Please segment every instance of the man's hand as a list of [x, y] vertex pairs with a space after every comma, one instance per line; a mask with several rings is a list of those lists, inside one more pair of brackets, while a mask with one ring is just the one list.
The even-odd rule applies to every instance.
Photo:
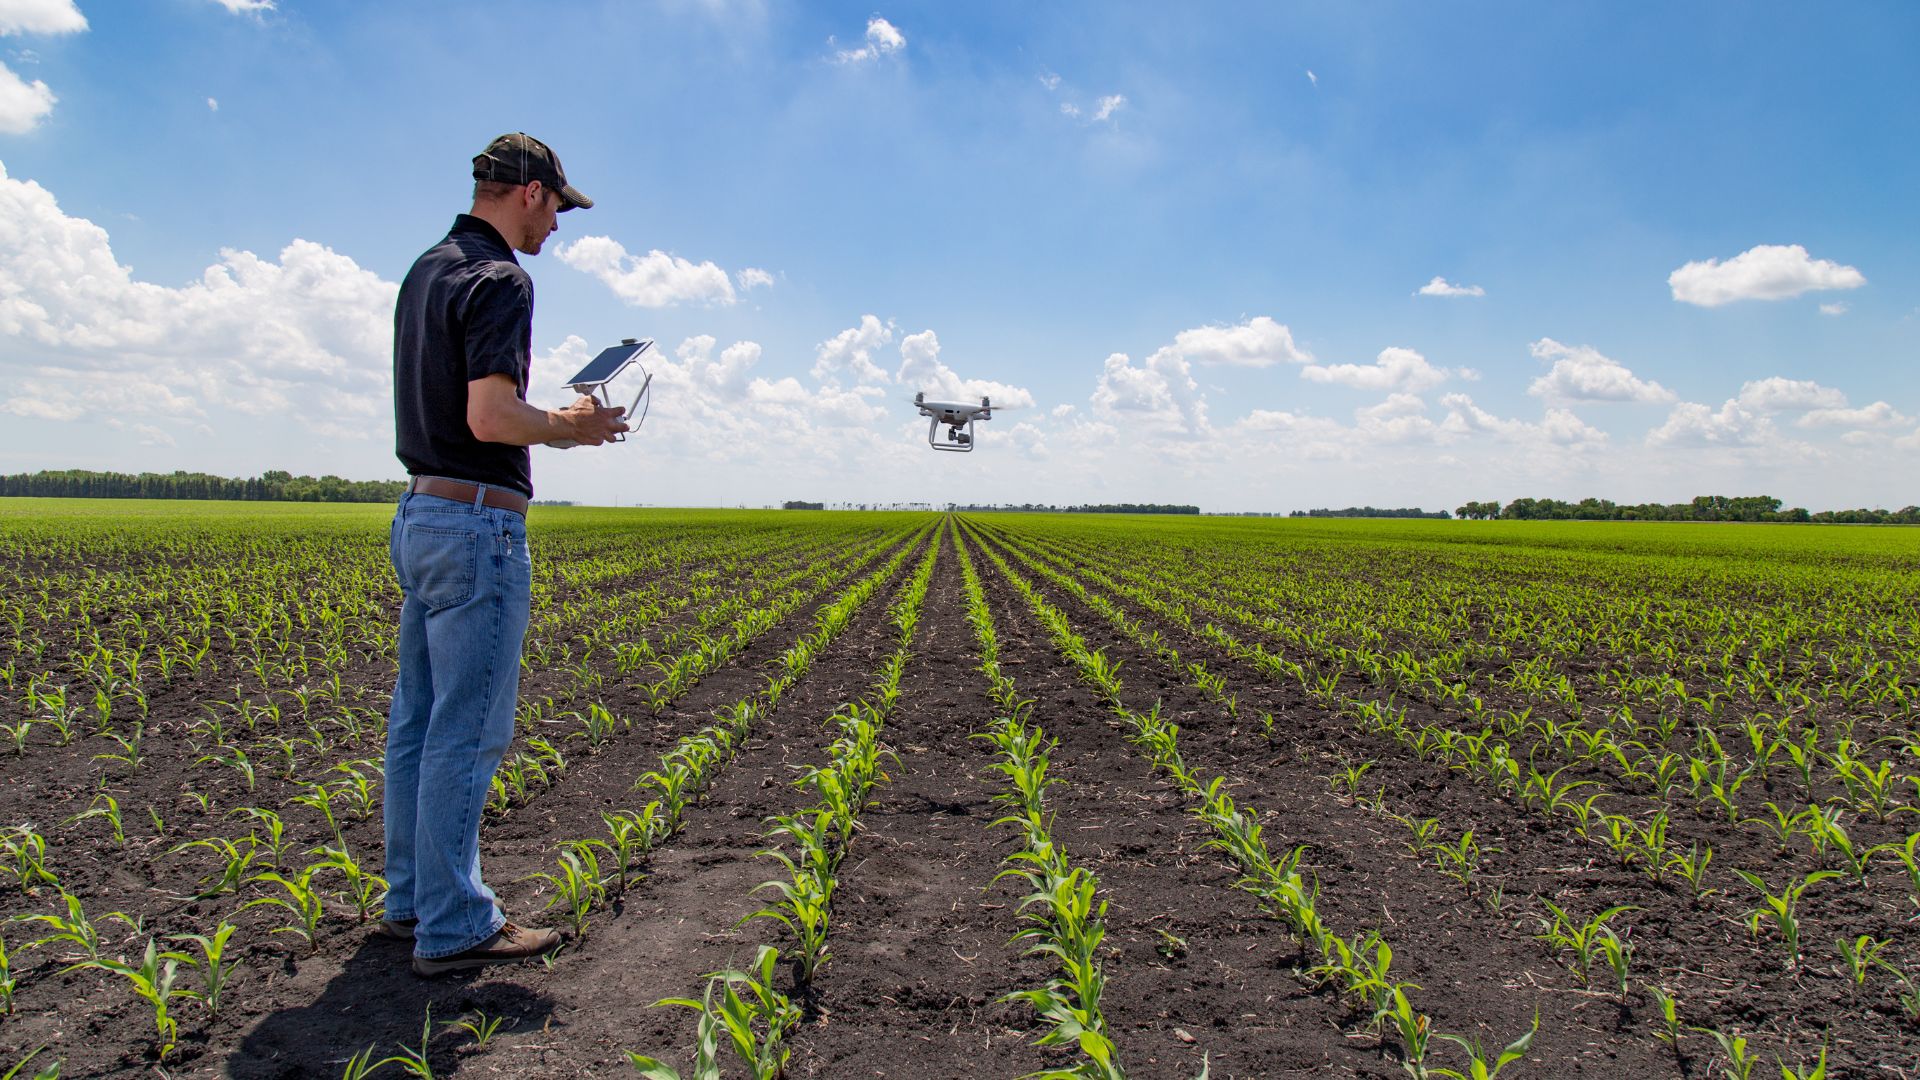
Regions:
[[625, 407], [606, 407], [592, 395], [580, 395], [571, 403], [555, 413], [573, 428], [564, 440], [555, 440], [572, 444], [601, 445], [614, 435], [630, 430], [624, 419]]
[[583, 444], [601, 445], [614, 435], [629, 430], [622, 407], [606, 407], [590, 396], [581, 396], [563, 409], [545, 410], [531, 406], [519, 399], [515, 380], [503, 374], [493, 374], [468, 383], [468, 423], [475, 437], [482, 441], [524, 446], [540, 443], [560, 447]]

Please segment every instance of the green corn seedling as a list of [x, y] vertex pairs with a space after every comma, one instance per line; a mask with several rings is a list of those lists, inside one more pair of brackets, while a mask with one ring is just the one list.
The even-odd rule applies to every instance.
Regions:
[[26, 825], [20, 825], [0, 835], [0, 870], [10, 874], [23, 890], [32, 891], [42, 884], [58, 886], [58, 879], [47, 867], [47, 848], [45, 838]]
[[1401, 1045], [1402, 1065], [1414, 1080], [1424, 1080], [1429, 1075], [1425, 1063], [1431, 1034], [1429, 1018], [1412, 1007], [1403, 989], [1396, 986], [1384, 1007], [1374, 1019], [1376, 1024], [1383, 1020], [1390, 1021]]
[[87, 810], [66, 819], [62, 822], [62, 826], [71, 826], [87, 820], [98, 818], [106, 822], [116, 844], [125, 845], [125, 834], [119, 805], [112, 796], [103, 792], [97, 794]]
[[1739, 1035], [1705, 1027], [1693, 1027], [1694, 1031], [1707, 1035], [1714, 1040], [1726, 1060], [1722, 1067], [1725, 1080], [1750, 1080], [1759, 1063], [1758, 1057], [1748, 1051], [1748, 1038]]
[[623, 893], [630, 879], [636, 875], [639, 862], [650, 850], [663, 825], [658, 816], [659, 802], [651, 802], [641, 811], [603, 811], [601, 815], [612, 839], [608, 847], [614, 865], [613, 882], [614, 891]]
[[1523, 1059], [1540, 1027], [1539, 1017], [1536, 1012], [1531, 1028], [1495, 1055], [1488, 1054], [1477, 1039], [1442, 1033], [1437, 1038], [1454, 1043], [1467, 1053], [1469, 1061], [1468, 1069], [1461, 1071], [1445, 1068], [1431, 1069], [1429, 1075], [1457, 1080], [1494, 1080], [1507, 1065]]
[[1632, 945], [1623, 939], [1610, 927], [1602, 927], [1599, 936], [1594, 942], [1595, 947], [1613, 975], [1615, 988], [1624, 1005], [1629, 996], [1629, 968], [1632, 952]]
[[204, 848], [218, 856], [220, 863], [214, 872], [199, 879], [202, 889], [190, 899], [201, 900], [237, 891], [248, 880], [247, 875], [258, 850], [258, 845], [247, 838], [238, 843], [219, 836], [180, 843], [166, 853], [172, 855], [198, 848]]
[[602, 841], [570, 841], [557, 860], [557, 872], [533, 874], [531, 878], [547, 882], [554, 894], [546, 909], [561, 908], [576, 936], [585, 937], [588, 926], [588, 915], [595, 905], [604, 903], [607, 893], [595, 849], [607, 847]]
[[430, 1045], [432, 1034], [431, 1003], [426, 1007], [419, 1047], [411, 1047], [401, 1044], [398, 1054], [386, 1058], [372, 1065], [366, 1072], [371, 1072], [390, 1064], [396, 1065], [403, 1071], [419, 1080], [434, 1080], [435, 1075], [430, 1060]]
[[13, 1000], [18, 984], [11, 972], [10, 959], [3, 938], [0, 938], [0, 1014], [11, 1015], [13, 1011]]
[[53, 932], [28, 944], [27, 949], [38, 949], [50, 944], [65, 942], [78, 947], [83, 955], [82, 962], [99, 960], [99, 935], [97, 929], [86, 915], [81, 900], [63, 889], [60, 895], [66, 909], [65, 915], [36, 913], [13, 917], [17, 920], [41, 923], [51, 928]]
[[246, 902], [239, 910], [244, 910], [263, 905], [280, 907], [294, 917], [288, 925], [271, 930], [271, 934], [292, 933], [301, 937], [311, 950], [317, 947], [317, 936], [319, 925], [324, 916], [324, 906], [321, 896], [312, 886], [312, 877], [317, 869], [318, 865], [306, 868], [291, 878], [272, 871], [257, 874], [249, 879], [249, 884], [261, 883], [278, 886], [285, 895], [260, 897]]
[[1683, 1028], [1678, 1015], [1678, 1000], [1661, 987], [1649, 984], [1646, 988], [1658, 1011], [1657, 1018], [1661, 1026], [1655, 1033], [1656, 1037], [1667, 1043], [1678, 1051], [1678, 1039]]
[[1849, 976], [1854, 992], [1864, 985], [1868, 976], [1875, 967], [1885, 966], [1879, 955], [1892, 943], [1892, 939], [1877, 939], [1867, 934], [1862, 934], [1851, 940], [1843, 937], [1836, 941], [1836, 948], [1842, 960], [1845, 972]]
[[[281, 866], [289, 845], [283, 820], [275, 811], [257, 807], [241, 807], [229, 812], [229, 816], [244, 815], [256, 823], [248, 835], [254, 852], [264, 849], [267, 862], [277, 868]], [[266, 835], [261, 835], [263, 829]]]
[[30, 1075], [33, 1080], [60, 1080], [62, 1061], [57, 1060], [52, 1064], [30, 1074], [24, 1072], [35, 1058], [45, 1051], [46, 1047], [42, 1046], [33, 1049], [0, 1076], [0, 1080], [20, 1080]]
[[1542, 899], [1541, 903], [1553, 914], [1552, 920], [1539, 919], [1543, 931], [1537, 938], [1557, 950], [1566, 950], [1570, 955], [1570, 965], [1585, 985], [1591, 963], [1601, 952], [1600, 941], [1611, 933], [1608, 923], [1618, 915], [1639, 909], [1624, 905], [1609, 908], [1590, 919], [1582, 921], [1550, 901]]
[[1841, 876], [1837, 871], [1822, 870], [1810, 873], [1798, 880], [1785, 883], [1777, 894], [1770, 891], [1763, 879], [1748, 871], [1736, 868], [1735, 873], [1761, 894], [1762, 905], [1746, 913], [1750, 932], [1758, 935], [1762, 921], [1770, 922], [1780, 936], [1787, 955], [1786, 966], [1790, 970], [1796, 968], [1800, 959], [1799, 944], [1800, 925], [1797, 916], [1797, 903], [1806, 890], [1818, 882]]
[[[769, 946], [760, 946], [750, 971], [727, 970], [710, 974], [704, 1001], [670, 997], [655, 1004], [693, 1009], [702, 1015], [701, 1035], [697, 1041], [695, 1073], [686, 1080], [718, 1080], [720, 1074], [716, 1058], [718, 1037], [724, 1035], [752, 1080], [780, 1080], [791, 1055], [786, 1038], [802, 1017], [801, 1009], [773, 987], [773, 973], [778, 961], [778, 952]], [[680, 1074], [665, 1064], [643, 1055], [629, 1054], [630, 1062], [645, 1080], [681, 1080]]]
[[201, 955], [198, 959], [184, 955], [178, 956], [181, 961], [200, 970], [202, 974], [202, 990], [185, 995], [205, 1002], [210, 1016], [218, 1016], [221, 998], [232, 975], [243, 963], [240, 957], [229, 957], [227, 953], [228, 942], [237, 929], [223, 919], [211, 935], [185, 933], [169, 935], [173, 940], [191, 942], [199, 947]]
[[1813, 1065], [1797, 1070], [1787, 1065], [1784, 1060], [1776, 1057], [1782, 1073], [1782, 1080], [1826, 1080], [1828, 1047], [1822, 1044], [1817, 1060]]
[[308, 870], [309, 875], [320, 870], [332, 870], [341, 874], [347, 884], [347, 896], [353, 903], [358, 921], [365, 923], [387, 892], [387, 879], [366, 869], [346, 850], [322, 846], [315, 852], [323, 857]]
[[475, 1038], [475, 1050], [484, 1051], [505, 1020], [504, 1016], [489, 1017], [484, 1011], [477, 1011], [471, 1019], [465, 1018], [443, 1024], [443, 1029], [453, 1029], [464, 1030]]
[[188, 958], [181, 954], [171, 952], [159, 953], [155, 940], [148, 938], [142, 964], [136, 967], [124, 961], [95, 958], [84, 961], [74, 967], [95, 968], [126, 979], [134, 993], [151, 1007], [159, 1045], [158, 1052], [162, 1062], [170, 1056], [178, 1042], [178, 1022], [171, 1014], [171, 1003], [175, 998], [192, 996], [187, 990], [174, 987], [178, 964]]

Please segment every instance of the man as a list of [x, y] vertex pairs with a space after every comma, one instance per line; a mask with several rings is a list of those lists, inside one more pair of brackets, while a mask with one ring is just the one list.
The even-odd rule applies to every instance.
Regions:
[[525, 515], [532, 493], [529, 446], [535, 442], [598, 445], [628, 428], [620, 413], [585, 395], [561, 410], [542, 410], [525, 403], [531, 355], [532, 283], [513, 253], [537, 254], [557, 225], [557, 214], [593, 203], [568, 184], [556, 155], [540, 141], [518, 132], [498, 138], [473, 160], [474, 200], [470, 213], [458, 215], [448, 236], [417, 259], [401, 286], [395, 313], [395, 401], [398, 456], [413, 478], [391, 525], [390, 553], [404, 596], [399, 629], [399, 674], [390, 712], [385, 771], [386, 910], [381, 932], [414, 943], [413, 969], [422, 976], [523, 960], [550, 952], [561, 943], [557, 932], [518, 927], [504, 918], [481, 876], [477, 837], [490, 783], [513, 734], [520, 655], [531, 600]]

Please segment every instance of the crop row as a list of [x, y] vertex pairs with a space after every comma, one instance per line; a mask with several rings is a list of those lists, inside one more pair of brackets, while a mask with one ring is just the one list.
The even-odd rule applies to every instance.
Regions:
[[[868, 695], [835, 709], [825, 723], [834, 736], [825, 765], [805, 767], [793, 784], [814, 796], [812, 804], [793, 813], [770, 817], [764, 838], [773, 843], [759, 855], [775, 860], [787, 874], [754, 888], [772, 893], [773, 901], [746, 918], [775, 920], [793, 936], [788, 949], [796, 992], [805, 998], [831, 954], [828, 948], [840, 868], [856, 837], [861, 814], [876, 784], [884, 780], [883, 763], [890, 754], [880, 743], [882, 729], [900, 699], [900, 683], [941, 543], [937, 533], [909, 582], [891, 608], [889, 622], [896, 629], [896, 645], [879, 666]], [[775, 946], [762, 945], [749, 969], [710, 973], [702, 999], [668, 998], [658, 1004], [686, 1007], [698, 1013], [691, 1080], [719, 1080], [722, 1034], [754, 1080], [772, 1080], [783, 1075], [790, 1055], [785, 1039], [804, 1016], [805, 1008], [774, 983], [773, 974], [781, 953]], [[660, 1060], [634, 1052], [629, 1058], [640, 1074], [655, 1080], [681, 1080], [682, 1073]]]

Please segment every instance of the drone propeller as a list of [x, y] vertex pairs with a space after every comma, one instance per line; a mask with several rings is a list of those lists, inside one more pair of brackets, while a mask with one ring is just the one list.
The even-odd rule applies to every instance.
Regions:
[[1023, 410], [1033, 407], [1025, 404], [1014, 404], [1004, 405], [1000, 404], [978, 405], [970, 401], [942, 402], [928, 403], [923, 395], [917, 395], [912, 399], [905, 399], [905, 403], [912, 405], [918, 408], [925, 408], [931, 405], [957, 405], [970, 409], [994, 412]]

